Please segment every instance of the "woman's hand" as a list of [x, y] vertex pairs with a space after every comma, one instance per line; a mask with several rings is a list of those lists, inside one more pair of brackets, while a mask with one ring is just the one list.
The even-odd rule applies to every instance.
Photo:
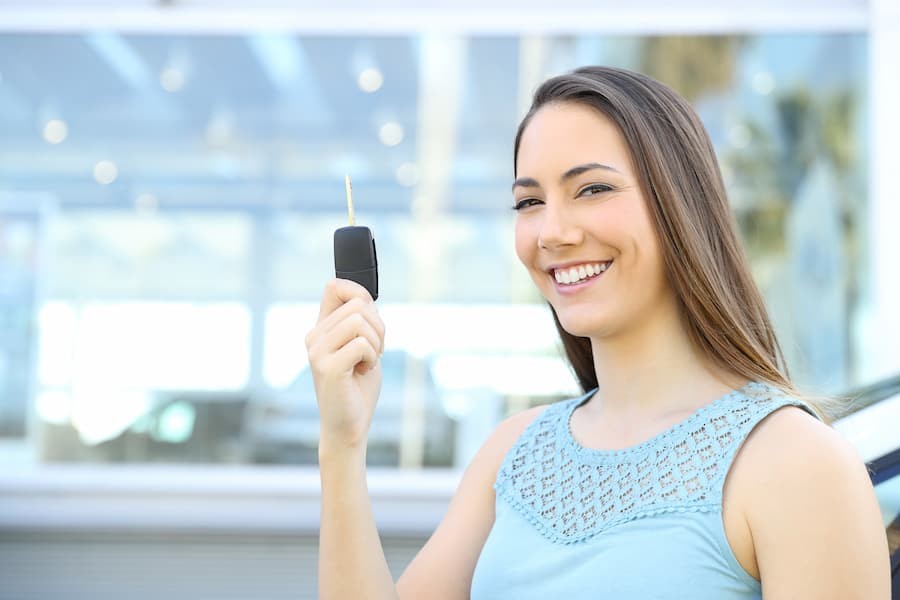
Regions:
[[319, 454], [364, 450], [371, 421], [380, 390], [382, 377], [380, 359], [384, 346], [384, 326], [368, 290], [353, 281], [335, 278], [326, 285], [322, 299], [317, 323], [305, 338], [320, 416], [320, 431]]

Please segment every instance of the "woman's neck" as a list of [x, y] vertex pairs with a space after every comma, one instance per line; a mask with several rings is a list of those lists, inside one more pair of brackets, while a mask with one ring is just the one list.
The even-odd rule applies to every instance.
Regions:
[[591, 339], [595, 369], [599, 390], [589, 404], [591, 412], [607, 421], [631, 421], [649, 419], [672, 413], [691, 412], [733, 389], [741, 387], [746, 382], [711, 365], [692, 344], [675, 308], [668, 311], [659, 310], [650, 318], [644, 320], [641, 326], [619, 336]]

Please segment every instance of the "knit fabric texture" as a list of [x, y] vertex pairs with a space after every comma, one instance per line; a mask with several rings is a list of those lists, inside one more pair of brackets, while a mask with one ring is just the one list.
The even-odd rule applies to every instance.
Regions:
[[[499, 576], [486, 572], [504, 564], [496, 549], [503, 545], [508, 560], [515, 560], [515, 539], [497, 539], [527, 528], [539, 538], [529, 540], [532, 554], [541, 552], [536, 544], [548, 549], [548, 554], [578, 553], [580, 564], [593, 556], [580, 549], [596, 542], [604, 555], [603, 567], [591, 570], [601, 579], [612, 563], [617, 574], [628, 572], [629, 565], [615, 565], [617, 545], [606, 546], [603, 537], [614, 530], [616, 539], [629, 532], [628, 523], [657, 517], [662, 532], [671, 525], [676, 533], [667, 539], [646, 540], [657, 548], [672, 543], [672, 556], [678, 553], [677, 545], [706, 545], [694, 554], [722, 563], [708, 571], [700, 564], [691, 581], [727, 598], [748, 598], [758, 594], [759, 584], [742, 569], [727, 546], [721, 519], [723, 486], [732, 461], [747, 435], [763, 418], [782, 406], [796, 405], [815, 415], [807, 405], [767, 384], [752, 382], [702, 407], [685, 420], [643, 443], [622, 450], [599, 450], [583, 447], [574, 439], [570, 426], [571, 415], [594, 393], [548, 406], [526, 429], [506, 455], [495, 482], [497, 516], [476, 570], [472, 598], [529, 597], [531, 593], [549, 593], [556, 590], [545, 577], [539, 584], [529, 580], [527, 589], [517, 590], [515, 578], [509, 577], [515, 568]], [[618, 589], [623, 596], [600, 595], [596, 597], [636, 598], [640, 597], [681, 598], [691, 590], [673, 590], [671, 596], [654, 594], [644, 583]], [[686, 534], [693, 526], [679, 526], [679, 519], [690, 519], [706, 513], [693, 538]], [[731, 580], [719, 587], [703, 578], [706, 571]], [[559, 563], [557, 578], [566, 579], [564, 562]], [[592, 589], [588, 580], [571, 589]], [[653, 522], [631, 529], [645, 531]], [[576, 598], [596, 596], [575, 592]], [[622, 560], [637, 560], [623, 552]], [[686, 551], [674, 564], [692, 554]], [[623, 549], [630, 543], [618, 541]]]

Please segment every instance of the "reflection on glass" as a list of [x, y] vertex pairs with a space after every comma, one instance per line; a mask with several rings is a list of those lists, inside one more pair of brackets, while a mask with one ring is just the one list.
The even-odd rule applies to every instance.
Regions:
[[[20, 328], [22, 343], [36, 346], [37, 390], [9, 386], [18, 371], [11, 334], [0, 338], [0, 428], [45, 461], [170, 461], [314, 464], [318, 416], [303, 341], [317, 315], [319, 294], [332, 273], [332, 232], [344, 224], [343, 176], [353, 175], [357, 221], [371, 227], [378, 242], [382, 292], [379, 306], [387, 326], [384, 388], [372, 430], [371, 462], [406, 467], [464, 465], [499, 419], [508, 413], [575, 393], [574, 380], [561, 360], [551, 317], [514, 253], [510, 190], [512, 138], [531, 91], [544, 77], [584, 64], [601, 63], [641, 70], [670, 84], [693, 102], [710, 132], [757, 280], [765, 294], [795, 379], [803, 386], [830, 393], [860, 383], [855, 324], [863, 302], [865, 195], [866, 37], [829, 34], [673, 37], [387, 37], [359, 39], [262, 34], [247, 36], [81, 35], [0, 35], [0, 189], [48, 192], [58, 205], [47, 224], [48, 261], [29, 275], [47, 297], [37, 306], [23, 294], [4, 293], [27, 265], [8, 244], [16, 234], [0, 216], [0, 301], [5, 302], [5, 333], [17, 323], [39, 322], [38, 332]], [[50, 88], [28, 71], [61, 73]], [[26, 438], [26, 406], [32, 406], [37, 428]], [[2, 57], [32, 56], [31, 66]]]

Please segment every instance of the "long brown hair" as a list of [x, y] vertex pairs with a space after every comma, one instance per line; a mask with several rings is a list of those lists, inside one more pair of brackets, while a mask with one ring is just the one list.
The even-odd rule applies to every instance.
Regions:
[[[638, 73], [610, 67], [586, 67], [546, 80], [535, 92], [531, 108], [518, 127], [514, 149], [514, 172], [522, 134], [535, 113], [546, 104], [574, 102], [595, 109], [614, 122], [629, 147], [642, 192], [647, 200], [661, 248], [665, 275], [677, 299], [679, 310], [693, 344], [713, 365], [750, 380], [765, 382], [809, 402], [824, 420], [829, 420], [822, 404], [798, 392], [794, 387], [762, 297], [752, 277], [728, 202], [714, 150], [702, 123], [687, 101], [662, 83]], [[564, 351], [584, 392], [597, 387], [590, 339], [565, 332], [551, 306]]]

